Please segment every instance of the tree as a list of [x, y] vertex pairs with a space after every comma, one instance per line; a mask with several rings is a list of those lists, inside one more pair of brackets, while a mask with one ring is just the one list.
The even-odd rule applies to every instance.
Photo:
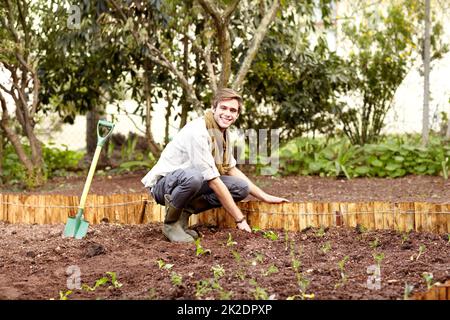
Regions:
[[[391, 2], [386, 8], [386, 14], [374, 7], [364, 8], [363, 13], [363, 18], [359, 24], [351, 22], [344, 24], [344, 34], [352, 45], [347, 64], [350, 70], [354, 70], [352, 79], [349, 83], [347, 94], [355, 98], [353, 103], [343, 103], [336, 113], [343, 127], [344, 132], [354, 144], [363, 144], [377, 140], [384, 123], [385, 116], [391, 106], [395, 92], [403, 80], [406, 74], [412, 67], [418, 53], [422, 53], [420, 44], [423, 40], [417, 36], [417, 32], [420, 28], [421, 16], [416, 13], [420, 8], [419, 0], [405, 0]], [[443, 33], [435, 32], [433, 42], [437, 43], [436, 39]], [[442, 54], [442, 50], [435, 49], [437, 58]], [[444, 46], [440, 49], [446, 50]]]
[[[45, 175], [41, 141], [36, 136], [34, 130], [36, 123], [36, 116], [40, 109], [40, 101], [39, 97], [40, 83], [37, 71], [38, 55], [36, 50], [40, 36], [39, 31], [34, 28], [36, 17], [32, 14], [35, 7], [31, 1], [23, 0], [0, 0], [0, 70], [9, 74], [9, 80], [7, 84], [0, 84], [0, 103], [2, 112], [0, 126], [8, 140], [13, 146], [21, 162], [28, 172], [26, 184], [32, 187], [42, 185], [46, 180]], [[6, 95], [14, 101], [15, 111], [15, 116], [11, 115], [8, 109]], [[22, 140], [24, 136], [29, 144], [30, 154]]]

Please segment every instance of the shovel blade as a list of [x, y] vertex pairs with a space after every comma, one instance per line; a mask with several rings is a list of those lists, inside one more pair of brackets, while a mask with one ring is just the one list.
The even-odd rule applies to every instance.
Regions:
[[65, 226], [64, 233], [64, 237], [73, 237], [77, 239], [82, 239], [87, 233], [89, 225], [89, 222], [80, 218], [74, 217], [76, 218], [71, 218], [69, 217]]

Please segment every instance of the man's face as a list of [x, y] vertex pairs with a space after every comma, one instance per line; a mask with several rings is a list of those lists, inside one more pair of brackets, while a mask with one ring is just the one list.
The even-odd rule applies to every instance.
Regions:
[[213, 109], [214, 119], [221, 129], [226, 129], [233, 124], [236, 120], [239, 114], [239, 102], [235, 99], [230, 99], [228, 100], [223, 100], [218, 103], [217, 107]]

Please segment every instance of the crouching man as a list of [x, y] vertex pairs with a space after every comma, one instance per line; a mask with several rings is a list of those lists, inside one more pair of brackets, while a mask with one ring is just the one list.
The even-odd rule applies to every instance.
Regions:
[[150, 192], [157, 203], [165, 206], [165, 218], [162, 232], [171, 242], [191, 242], [198, 238], [197, 231], [187, 228], [190, 215], [199, 213], [212, 208], [223, 206], [227, 213], [233, 217], [239, 230], [252, 232], [243, 214], [235, 203], [247, 197], [249, 193], [260, 200], [270, 203], [281, 203], [289, 200], [270, 195], [266, 193], [250, 181], [246, 175], [236, 168], [236, 161], [232, 154], [231, 142], [229, 136], [228, 129], [238, 118], [243, 102], [241, 96], [232, 89], [224, 88], [218, 90], [213, 100], [211, 110], [206, 111], [204, 116], [186, 124], [166, 147], [163, 151], [157, 163], [141, 181]]

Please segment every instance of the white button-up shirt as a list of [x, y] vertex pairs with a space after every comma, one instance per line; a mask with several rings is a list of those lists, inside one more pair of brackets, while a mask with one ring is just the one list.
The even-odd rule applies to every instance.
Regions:
[[[188, 122], [167, 145], [163, 151], [157, 163], [144, 177], [141, 181], [147, 187], [152, 188], [156, 183], [159, 177], [164, 176], [178, 169], [185, 169], [190, 167], [198, 170], [203, 176], [204, 180], [208, 181], [212, 179], [221, 176], [215, 164], [214, 158], [212, 154], [212, 141], [207, 129], [204, 117]], [[236, 160], [231, 152], [230, 163], [230, 168], [236, 166]], [[221, 159], [224, 157], [222, 153]]]

